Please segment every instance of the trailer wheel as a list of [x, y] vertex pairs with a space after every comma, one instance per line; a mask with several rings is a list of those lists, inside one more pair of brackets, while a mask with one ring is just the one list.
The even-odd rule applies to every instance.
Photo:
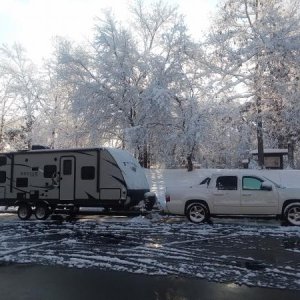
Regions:
[[32, 209], [30, 205], [29, 207], [29, 205], [25, 203], [21, 203], [18, 208], [18, 209], [17, 213], [19, 218], [22, 220], [26, 220], [30, 218], [32, 214]]
[[44, 204], [39, 204], [38, 206], [37, 204], [35, 211], [35, 215], [36, 219], [40, 220], [44, 220], [47, 219], [50, 213], [49, 208]]

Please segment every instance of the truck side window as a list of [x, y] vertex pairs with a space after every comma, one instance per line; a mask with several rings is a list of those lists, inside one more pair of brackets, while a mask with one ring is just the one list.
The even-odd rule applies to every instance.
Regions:
[[216, 186], [218, 190], [237, 190], [237, 177], [235, 176], [222, 176], [218, 177], [216, 182]]
[[5, 183], [6, 181], [6, 171], [0, 171], [0, 183]]
[[71, 175], [72, 173], [72, 160], [64, 160], [63, 163], [63, 175]]
[[261, 183], [264, 181], [255, 177], [248, 176], [244, 176], [242, 182], [242, 186], [243, 190], [261, 190]]

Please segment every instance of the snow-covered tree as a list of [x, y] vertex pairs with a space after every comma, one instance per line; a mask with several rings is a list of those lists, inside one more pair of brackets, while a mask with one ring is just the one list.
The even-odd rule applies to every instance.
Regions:
[[[8, 93], [13, 100], [14, 111], [14, 115], [20, 117], [18, 128], [11, 129], [10, 139], [13, 137], [18, 137], [22, 140], [16, 140], [15, 148], [31, 148], [33, 138], [32, 134], [37, 113], [41, 99], [40, 97], [41, 89], [37, 69], [35, 65], [27, 58], [24, 48], [20, 44], [16, 44], [11, 47], [3, 46], [0, 48], [1, 62], [1, 69], [8, 81], [6, 81], [7, 85], [4, 94]], [[18, 130], [21, 134], [15, 134]]]
[[[277, 132], [277, 137], [280, 141], [280, 130], [287, 131], [287, 122], [282, 117], [286, 111], [283, 102], [290, 103], [295, 96], [291, 96], [290, 80], [295, 81], [297, 77], [293, 73], [295, 62], [299, 61], [300, 42], [299, 27], [299, 11], [297, 1], [272, 0], [268, 1], [252, 0], [230, 0], [224, 1], [207, 40], [208, 58], [207, 66], [215, 75], [215, 79], [220, 92], [234, 89], [230, 97], [244, 101], [249, 101], [253, 104], [248, 106], [250, 116], [255, 115], [254, 121], [256, 126], [260, 165], [263, 165], [263, 129], [268, 126], [273, 127], [273, 133]], [[276, 116], [276, 123], [272, 126], [269, 121]], [[278, 146], [282, 145], [278, 140]]]
[[[158, 2], [149, 7], [138, 0], [132, 8], [134, 31], [119, 24], [110, 12], [106, 13], [103, 19], [98, 21], [95, 28], [95, 35], [90, 48], [73, 46], [65, 42], [61, 44], [59, 60], [59, 76], [71, 89], [70, 97], [73, 109], [81, 123], [81, 128], [87, 128], [86, 133], [89, 137], [89, 143], [105, 143], [113, 141], [121, 147], [131, 150], [145, 167], [149, 166], [149, 162], [155, 156], [155, 163], [165, 162], [170, 163], [176, 157], [192, 157], [197, 146], [199, 133], [199, 96], [203, 94], [194, 58], [190, 53], [194, 51], [195, 45], [187, 34], [187, 30], [182, 16], [178, 14], [176, 8], [167, 5], [162, 2]], [[166, 138], [169, 142], [166, 148], [161, 146], [165, 144]]]

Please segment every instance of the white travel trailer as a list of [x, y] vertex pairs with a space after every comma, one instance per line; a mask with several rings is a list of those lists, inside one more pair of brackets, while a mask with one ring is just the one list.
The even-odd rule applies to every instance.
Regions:
[[29, 219], [33, 211], [37, 219], [45, 219], [58, 207], [78, 212], [79, 207], [100, 207], [112, 209], [127, 209], [138, 204], [143, 199], [149, 204], [149, 200], [154, 203], [155, 195], [149, 192], [149, 185], [143, 170], [138, 163], [127, 151], [109, 148], [101, 148], [54, 150], [37, 147], [29, 151], [12, 152], [0, 154], [0, 205], [9, 206], [17, 206], [19, 219]]

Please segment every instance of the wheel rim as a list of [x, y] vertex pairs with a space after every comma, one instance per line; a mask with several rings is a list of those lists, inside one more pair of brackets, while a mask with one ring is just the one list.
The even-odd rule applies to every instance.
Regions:
[[28, 214], [28, 208], [25, 206], [21, 206], [19, 209], [19, 214], [20, 218], [26, 218]]
[[37, 219], [41, 219], [45, 217], [47, 212], [46, 213], [46, 208], [41, 206], [39, 207], [37, 207], [36, 210], [35, 214]]
[[202, 222], [205, 218], [206, 214], [205, 210], [202, 206], [198, 205], [193, 205], [195, 206], [192, 206], [189, 212], [190, 220], [193, 222], [198, 223]]
[[300, 225], [300, 206], [295, 206], [297, 207], [293, 207], [289, 209], [287, 214], [287, 218], [290, 223], [294, 225]]

